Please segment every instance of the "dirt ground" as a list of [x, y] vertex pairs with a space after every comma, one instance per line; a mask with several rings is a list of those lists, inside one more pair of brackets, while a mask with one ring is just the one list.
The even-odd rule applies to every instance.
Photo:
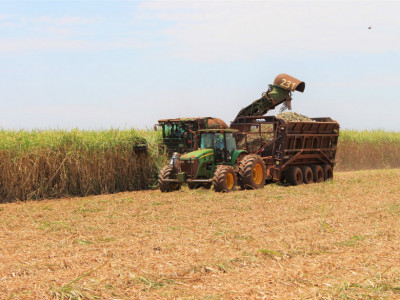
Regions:
[[260, 190], [233, 192], [224, 195], [201, 189], [195, 190], [184, 189], [173, 193], [163, 194], [159, 191], [131, 192], [82, 198], [69, 198], [4, 204], [0, 204], [0, 299], [45, 299], [49, 298], [80, 299], [156, 299], [171, 298], [196, 299], [400, 299], [400, 169], [335, 173], [335, 179], [331, 182], [293, 187], [271, 184]]

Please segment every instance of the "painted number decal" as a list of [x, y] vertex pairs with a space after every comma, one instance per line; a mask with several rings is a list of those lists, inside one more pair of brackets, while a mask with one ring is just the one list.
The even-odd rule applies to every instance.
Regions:
[[284, 79], [282, 79], [281, 86], [289, 89], [294, 89], [295, 87], [295, 83], [292, 82], [288, 80]]

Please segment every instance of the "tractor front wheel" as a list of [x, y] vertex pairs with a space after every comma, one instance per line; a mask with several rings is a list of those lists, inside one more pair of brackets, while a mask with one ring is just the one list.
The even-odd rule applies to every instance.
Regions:
[[232, 191], [236, 189], [237, 181], [237, 179], [235, 171], [231, 166], [224, 166], [222, 165], [217, 167], [216, 171], [215, 171], [213, 180], [214, 190], [217, 192], [228, 192]]
[[265, 180], [266, 170], [265, 164], [262, 158], [259, 155], [253, 154], [248, 155], [240, 162], [238, 175], [239, 177], [239, 183], [243, 189], [256, 189], [263, 188], [265, 184]]
[[163, 180], [168, 179], [172, 179], [176, 177], [176, 173], [173, 166], [171, 165], [167, 165], [160, 171], [158, 179], [159, 189], [160, 187], [161, 192], [169, 192], [178, 190], [181, 188], [181, 184], [177, 183], [169, 182]]

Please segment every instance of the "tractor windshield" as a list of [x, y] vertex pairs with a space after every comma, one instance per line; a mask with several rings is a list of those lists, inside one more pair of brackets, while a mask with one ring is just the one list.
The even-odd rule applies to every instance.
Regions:
[[226, 133], [226, 139], [227, 151], [232, 155], [233, 153], [236, 149], [236, 141], [232, 133]]
[[214, 144], [214, 133], [203, 133], [201, 136], [201, 149], [208, 149], [213, 148]]
[[[204, 149], [210, 149], [210, 148], [214, 149], [223, 150], [225, 149], [224, 138], [224, 133], [203, 133], [201, 136], [201, 148]], [[227, 152], [229, 153], [233, 153], [236, 149], [236, 143], [235, 139], [232, 134], [233, 133], [225, 133], [226, 141]]]

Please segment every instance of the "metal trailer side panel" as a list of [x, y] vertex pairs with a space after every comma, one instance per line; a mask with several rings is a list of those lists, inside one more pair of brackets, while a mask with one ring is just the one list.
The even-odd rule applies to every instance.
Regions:
[[317, 164], [328, 164], [334, 167], [340, 126], [337, 121], [286, 122], [283, 120], [279, 119], [279, 123], [276, 140], [275, 150], [268, 166], [270, 177], [277, 181], [281, 181], [283, 175], [290, 166], [297, 166]]

